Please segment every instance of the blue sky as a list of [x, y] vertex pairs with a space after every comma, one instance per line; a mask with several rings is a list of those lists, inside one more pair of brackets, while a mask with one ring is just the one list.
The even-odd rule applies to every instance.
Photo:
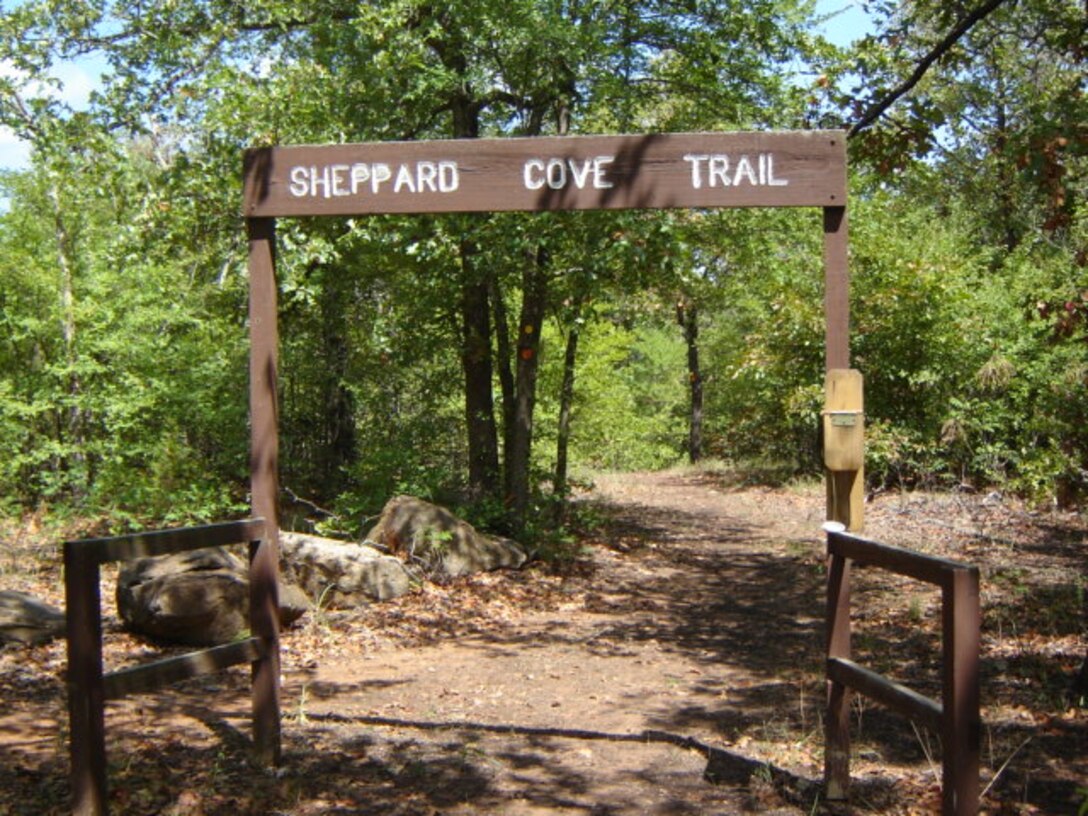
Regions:
[[[861, 0], [817, 0], [816, 5], [817, 12], [822, 15], [834, 15], [823, 28], [826, 35], [833, 43], [846, 45], [866, 34], [870, 28], [870, 21], [863, 9]], [[85, 105], [104, 68], [103, 62], [95, 60], [85, 60], [78, 62], [69, 62], [58, 66], [56, 76], [63, 85], [58, 98], [77, 109]], [[0, 169], [17, 169], [26, 165], [30, 148], [8, 129], [0, 127]], [[15, 77], [10, 67], [0, 63], [0, 78]]]
[[817, 0], [816, 5], [817, 14], [835, 16], [824, 25], [825, 35], [834, 43], [841, 46], [848, 45], [871, 31], [871, 20], [863, 9], [861, 0]]

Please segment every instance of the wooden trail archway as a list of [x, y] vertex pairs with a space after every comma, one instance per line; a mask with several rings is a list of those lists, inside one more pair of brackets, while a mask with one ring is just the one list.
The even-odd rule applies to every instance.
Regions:
[[[860, 439], [860, 377], [849, 370], [849, 340], [846, 134], [841, 131], [669, 134], [465, 140], [262, 148], [246, 151], [244, 170], [244, 213], [249, 241], [250, 331], [251, 490], [254, 515], [267, 519], [268, 532], [251, 564], [252, 579], [275, 587], [278, 568], [278, 451], [277, 384], [278, 326], [274, 242], [276, 217], [470, 212], [749, 207], [817, 207], [823, 210], [828, 398], [824, 433]], [[828, 460], [827, 486], [829, 519], [860, 529], [863, 472], [856, 456]], [[253, 621], [253, 634], [271, 644], [271, 657], [255, 667], [254, 696], [279, 701], [278, 623], [274, 613]], [[278, 702], [264, 709], [278, 715], [254, 724], [258, 755], [270, 764], [279, 762]]]

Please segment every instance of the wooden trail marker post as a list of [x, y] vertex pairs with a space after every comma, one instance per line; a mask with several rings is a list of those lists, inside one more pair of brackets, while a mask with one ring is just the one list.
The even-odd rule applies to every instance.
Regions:
[[[245, 152], [243, 209], [249, 235], [251, 469], [253, 513], [268, 520], [268, 532], [252, 565], [253, 579], [274, 583], [278, 560], [277, 287], [275, 277], [275, 219], [280, 217], [473, 212], [748, 207], [814, 207], [823, 209], [826, 331], [826, 365], [829, 371], [849, 368], [848, 242], [845, 131], [801, 131], [754, 133], [707, 133], [457, 140], [258, 148]], [[828, 469], [828, 518], [855, 530], [861, 529], [861, 469], [844, 475]], [[278, 631], [271, 615], [260, 633], [273, 647], [267, 670], [254, 680], [264, 695], [278, 699]], [[279, 729], [268, 726], [258, 738], [258, 752], [273, 763], [279, 755]], [[841, 501], [839, 485], [848, 485], [848, 500]]]

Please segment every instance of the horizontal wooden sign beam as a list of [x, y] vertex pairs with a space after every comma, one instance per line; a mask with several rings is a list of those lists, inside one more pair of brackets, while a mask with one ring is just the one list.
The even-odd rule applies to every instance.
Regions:
[[805, 206], [840, 207], [846, 204], [845, 134], [839, 131], [801, 131], [793, 132], [704, 133], [422, 141], [262, 148], [245, 152], [244, 216], [256, 217], [458, 212]]

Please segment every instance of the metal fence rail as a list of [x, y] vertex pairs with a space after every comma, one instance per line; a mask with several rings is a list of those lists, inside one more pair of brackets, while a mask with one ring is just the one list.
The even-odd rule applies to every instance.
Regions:
[[[857, 692], [930, 727], [940, 735], [942, 746], [942, 813], [946, 816], [975, 816], [979, 809], [979, 766], [980, 744], [979, 688], [980, 611], [978, 568], [886, 545], [838, 531], [829, 531], [827, 543], [830, 562], [827, 616], [827, 657], [828, 703], [825, 751], [825, 782], [828, 799], [845, 799], [848, 791], [850, 746], [849, 709], [851, 692]], [[850, 658], [850, 563], [864, 563], [941, 587], [942, 599], [942, 700], [934, 701], [853, 662]]]
[[[104, 816], [108, 811], [104, 716], [104, 702], [138, 692], [152, 691], [174, 682], [249, 661], [256, 669], [264, 662], [278, 662], [278, 629], [267, 624], [267, 609], [276, 610], [275, 582], [262, 581], [250, 574], [250, 621], [255, 636], [242, 641], [105, 674], [103, 670], [100, 582], [100, 567], [103, 563], [239, 543], [249, 543], [251, 564], [265, 537], [265, 520], [257, 519], [104, 538], [69, 541], [63, 544], [65, 575], [68, 663], [67, 679], [70, 732], [72, 811], [79, 816]], [[278, 757], [279, 704], [277, 695], [260, 694], [255, 685], [253, 700], [255, 741], [270, 733], [277, 744], [263, 748]]]

